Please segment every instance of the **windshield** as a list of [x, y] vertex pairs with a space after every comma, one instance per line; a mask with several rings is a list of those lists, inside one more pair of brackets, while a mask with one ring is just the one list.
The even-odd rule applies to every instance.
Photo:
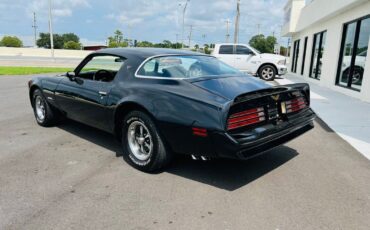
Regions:
[[196, 55], [187, 55], [185, 56], [164, 56], [153, 58], [146, 62], [138, 71], [138, 75], [143, 76], [149, 77], [180, 78], [194, 78], [212, 76], [221, 76], [238, 75], [242, 74], [240, 71], [218, 60], [217, 58], [208, 56]]
[[252, 47], [250, 47], [255, 53], [260, 54], [262, 53], [258, 50]]

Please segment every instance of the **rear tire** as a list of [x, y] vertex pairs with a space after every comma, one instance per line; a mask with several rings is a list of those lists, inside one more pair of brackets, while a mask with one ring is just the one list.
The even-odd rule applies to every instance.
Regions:
[[39, 89], [37, 89], [33, 92], [32, 97], [32, 101], [33, 109], [36, 120], [39, 125], [44, 127], [48, 127], [52, 126], [56, 124], [58, 119], [57, 113], [53, 110]]
[[146, 172], [153, 172], [164, 168], [171, 160], [171, 154], [160, 135], [154, 122], [146, 113], [139, 111], [131, 111], [124, 119], [122, 130], [122, 138], [123, 156], [126, 162], [127, 162], [136, 169]]
[[260, 78], [266, 81], [270, 81], [274, 80], [277, 74], [277, 72], [274, 66], [270, 65], [265, 65], [260, 68], [258, 73]]

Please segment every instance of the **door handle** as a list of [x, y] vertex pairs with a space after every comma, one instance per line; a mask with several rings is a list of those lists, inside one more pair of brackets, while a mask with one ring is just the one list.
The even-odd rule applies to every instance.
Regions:
[[101, 91], [99, 91], [99, 94], [102, 96], [106, 96], [107, 94], [107, 92]]

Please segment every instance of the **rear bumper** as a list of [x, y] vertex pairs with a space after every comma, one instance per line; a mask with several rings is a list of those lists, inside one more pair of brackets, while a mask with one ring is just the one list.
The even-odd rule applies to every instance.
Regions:
[[203, 154], [198, 154], [200, 155], [213, 156], [238, 159], [248, 159], [256, 156], [262, 153], [287, 142], [305, 133], [314, 127], [313, 122], [316, 116], [314, 112], [310, 109], [298, 114], [295, 118], [277, 125], [267, 124], [261, 127], [259, 127], [237, 135], [231, 135], [227, 133], [215, 132], [211, 134], [211, 143], [204, 146], [204, 147], [208, 146], [208, 149], [203, 149]]

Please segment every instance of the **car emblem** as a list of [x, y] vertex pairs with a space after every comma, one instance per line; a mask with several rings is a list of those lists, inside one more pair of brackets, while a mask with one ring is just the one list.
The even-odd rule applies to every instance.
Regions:
[[280, 97], [280, 95], [278, 94], [276, 95], [272, 95], [271, 97], [274, 101], [278, 101]]

